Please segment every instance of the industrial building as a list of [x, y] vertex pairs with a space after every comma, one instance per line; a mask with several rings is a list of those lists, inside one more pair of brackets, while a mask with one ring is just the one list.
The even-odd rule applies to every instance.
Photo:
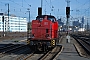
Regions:
[[[0, 14], [0, 32], [4, 31], [4, 32], [8, 32], [9, 31], [9, 32], [27, 32], [27, 18], [17, 17], [17, 16], [12, 16], [11, 14], [9, 17], [7, 15], [4, 15], [4, 14]], [[3, 16], [4, 16], [4, 20], [3, 20]], [[9, 19], [8, 19], [9, 18]]]

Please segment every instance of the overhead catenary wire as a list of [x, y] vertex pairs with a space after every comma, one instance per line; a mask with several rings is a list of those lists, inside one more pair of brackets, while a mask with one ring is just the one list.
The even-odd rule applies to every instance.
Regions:
[[76, 0], [77, 3], [82, 4], [75, 9], [80, 8], [84, 7], [88, 2], [89, 4], [89, 1], [87, 1], [84, 3], [83, 4]]
[[[27, 8], [23, 6], [23, 2], [22, 0], [22, 5], [19, 4], [11, 0], [8, 0], [16, 4], [21, 7], [21, 8], [19, 8], [20, 10], [20, 12], [22, 12], [22, 8], [24, 9], [28, 9]], [[14, 7], [14, 8], [18, 8], [18, 7]]]
[[[16, 4], [21, 7], [20, 9], [20, 13], [21, 12], [25, 14], [26, 12], [27, 11], [23, 12], [23, 10], [21, 9], [25, 9], [28, 10], [26, 9], [28, 8], [24, 7], [23, 2], [26, 2], [26, 4], [30, 7], [32, 6], [25, 1], [26, 0], [22, 0], [22, 5], [19, 4], [14, 1], [10, 0], [8, 0]], [[16, 11], [15, 8], [14, 11]]]
[[87, 10], [88, 9], [89, 9], [90, 8], [89, 6], [86, 10], [86, 7], [85, 9], [84, 6], [89, 3], [90, 0], [89, 0], [82, 4], [78, 1], [78, 0], [75, 1], [80, 4], [82, 5], [79, 6], [77, 7], [73, 10], [77, 10], [77, 9], [81, 11], [82, 9], [83, 7], [84, 9], [82, 10], [85, 10], [85, 12], [83, 12], [84, 14]]
[[5, 6], [5, 3], [0, 1], [0, 5], [1, 7], [0, 8], [1, 12], [5, 11], [6, 12], [5, 8], [2, 7]]
[[[90, 0], [85, 0], [85, 2], [80, 2], [79, 0], [75, 0], [77, 4], [77, 7], [71, 10], [76, 11], [77, 16], [79, 13], [79, 16], [83, 16], [87, 14], [85, 13], [88, 12], [90, 8], [90, 4], [89, 6]], [[71, 2], [72, 2], [72, 1], [71, 0]]]
[[[53, 11], [54, 6], [52, 4], [51, 0], [50, 1], [50, 3], [46, 2], [48, 1], [46, 0], [45, 1], [50, 9], [50, 11]], [[46, 12], [46, 8], [45, 9], [45, 14]], [[44, 6], [46, 7], [46, 5]], [[50, 14], [51, 16], [51, 13]]]
[[27, 3], [27, 5], [31, 7], [31, 5], [30, 4], [25, 1], [27, 0], [23, 0]]
[[[22, 8], [16, 7], [16, 6], [10, 5], [10, 7], [11, 9], [10, 9], [10, 12], [12, 14], [11, 12], [14, 12], [15, 15], [16, 13], [22, 13], [22, 14], [25, 14], [26, 11], [25, 11], [25, 9], [27, 9], [26, 7], [23, 7], [23, 5], [21, 5], [11, 0], [7, 0], [11, 2], [14, 4], [18, 5], [19, 6]], [[4, 8], [4, 7], [0, 8], [1, 12], [7, 13], [7, 10], [6, 7]], [[6, 3], [1, 1], [0, 2], [2, 5], [5, 6]], [[24, 10], [23, 9], [24, 8]], [[22, 2], [23, 3], [23, 2]], [[10, 3], [11, 4], [11, 3]], [[24, 11], [25, 11], [25, 12]]]
[[45, 0], [49, 7], [51, 8], [50, 4], [46, 1], [48, 0]]
[[21, 7], [25, 8], [25, 9], [27, 8], [23, 6], [15, 2], [16, 1], [8, 0], [16, 4]]

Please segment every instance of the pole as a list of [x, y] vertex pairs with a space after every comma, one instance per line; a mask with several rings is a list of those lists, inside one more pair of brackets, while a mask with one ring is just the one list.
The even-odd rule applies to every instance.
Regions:
[[66, 40], [67, 38], [67, 43], [70, 43], [70, 39], [69, 32], [69, 24], [70, 12], [70, 1], [68, 0], [66, 0], [67, 4], [66, 11], [67, 23], [66, 21], [67, 29], [67, 33]]
[[42, 14], [42, 12], [43, 0], [41, 0], [41, 10], [40, 8], [41, 12], [41, 16]]
[[52, 9], [51, 4], [51, 0], [50, 1], [50, 6], [51, 10], [50, 15], [52, 14]]
[[88, 19], [87, 21], [87, 32], [88, 30]]
[[29, 8], [27, 9], [29, 14], [29, 19], [28, 28], [27, 37], [30, 38], [30, 27], [31, 29], [30, 22], [30, 9]]
[[45, 6], [45, 16], [46, 14], [46, 4]]
[[43, 1], [43, 0], [41, 0], [41, 7], [42, 9]]
[[67, 4], [66, 10], [67, 20], [66, 24], [67, 26], [67, 32], [69, 35], [69, 23], [70, 11], [70, 1], [68, 0], [66, 0]]
[[3, 38], [4, 36], [4, 16], [2, 16], [3, 26]]
[[29, 31], [31, 27], [30, 24], [30, 10], [29, 12], [29, 27], [30, 25], [29, 29]]
[[19, 17], [19, 34], [20, 32], [20, 15]]
[[9, 2], [8, 5], [8, 33], [9, 31], [9, 27], [10, 29], [9, 24]]

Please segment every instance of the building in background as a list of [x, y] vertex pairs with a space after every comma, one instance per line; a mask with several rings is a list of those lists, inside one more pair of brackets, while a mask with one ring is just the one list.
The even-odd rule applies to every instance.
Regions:
[[81, 20], [81, 27], [79, 28], [85, 28], [84, 25], [85, 21], [84, 23], [85, 19], [85, 16], [83, 16]]
[[[4, 32], [8, 32], [6, 31], [13, 32], [27, 32], [27, 25], [28, 21], [27, 23], [27, 18], [18, 17], [13, 15], [10, 15], [9, 18], [9, 22], [8, 20], [8, 16], [4, 14], [0, 14], [0, 31], [1, 33], [4, 29]], [[2, 16], [4, 16], [4, 23], [2, 20]], [[9, 28], [9, 29], [8, 30], [8, 28]]]
[[81, 27], [80, 26], [79, 20], [77, 21], [73, 21], [73, 26]]
[[63, 26], [64, 24], [65, 23], [61, 21], [61, 18], [57, 20], [59, 25], [59, 26]]
[[60, 31], [64, 31], [65, 30], [64, 27], [64, 21], [63, 23], [61, 18], [57, 20], [59, 25], [59, 29]]

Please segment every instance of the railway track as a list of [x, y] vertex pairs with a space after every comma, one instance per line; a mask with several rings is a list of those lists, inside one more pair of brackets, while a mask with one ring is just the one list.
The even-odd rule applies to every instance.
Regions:
[[63, 46], [56, 46], [55, 48], [50, 51], [49, 51], [38, 59], [39, 60], [53, 60], [57, 54], [61, 51], [62, 47]]
[[21, 48], [25, 46], [26, 45], [14, 45], [12, 46], [6, 47], [6, 48], [2, 50], [4, 51], [0, 53], [6, 54], [4, 53], [12, 53], [13, 51], [17, 51], [16, 50]]
[[32, 56], [33, 54], [34, 56], [34, 50], [33, 52], [29, 53], [31, 54], [21, 55], [17, 58], [14, 60], [26, 60]]
[[72, 36], [83, 48], [87, 53], [89, 56], [90, 54], [90, 39], [84, 36], [85, 37], [73, 35]]
[[[36, 56], [37, 54], [40, 58], [40, 55], [42, 55], [40, 51], [35, 51], [36, 50], [32, 51], [33, 50], [29, 51], [32, 53], [29, 53], [31, 54], [21, 55], [17, 58], [14, 60], [23, 60], [32, 59], [33, 55], [35, 58], [35, 60], [38, 60], [38, 57]], [[37, 53], [39, 52], [40, 54]]]
[[8, 45], [0, 48], [0, 58], [6, 55], [6, 53], [10, 52], [9, 51], [11, 52], [11, 50], [14, 50], [12, 49], [18, 46], [19, 45], [15, 45], [11, 44], [9, 45], [8, 43]]
[[[31, 58], [32, 58], [32, 60], [34, 55], [35, 58], [34, 59], [36, 60], [40, 60], [44, 59], [42, 60], [52, 59], [57, 55], [61, 48], [61, 46], [57, 46], [53, 49], [49, 51], [45, 52], [37, 53], [39, 52], [33, 51], [30, 49], [31, 48], [26, 45], [15, 44], [11, 44], [0, 48], [0, 59], [1, 59], [6, 56], [8, 57], [9, 56], [13, 56], [11, 58], [15, 60], [27, 60]], [[4, 60], [6, 58], [2, 59]], [[14, 56], [16, 57], [13, 57]], [[49, 57], [48, 58], [48, 56], [49, 56]]]
[[56, 46], [56, 47], [46, 52], [38, 52], [34, 51], [29, 54], [25, 55], [22, 55], [15, 59], [16, 60], [31, 60], [29, 59], [34, 60], [53, 60], [57, 54], [61, 51], [62, 47], [63, 46]]
[[1, 51], [0, 56], [1, 59], [2, 57], [14, 54], [18, 55], [25, 54], [29, 53], [30, 48], [26, 45], [22, 45], [18, 44], [20, 45], [16, 44], [18, 45], [12, 45], [1, 48], [0, 53]]
[[[23, 59], [21, 60], [31, 60], [29, 59], [36, 60], [53, 60], [57, 54], [61, 51], [62, 47], [63, 46], [56, 46], [56, 47], [46, 52], [35, 52], [35, 51], [30, 54]], [[21, 56], [19, 59], [16, 60], [20, 60]], [[22, 56], [23, 58], [23, 55]]]
[[11, 45], [0, 48], [0, 53], [4, 53], [6, 51], [16, 47], [20, 45], [16, 44], [18, 45], [11, 44]]

